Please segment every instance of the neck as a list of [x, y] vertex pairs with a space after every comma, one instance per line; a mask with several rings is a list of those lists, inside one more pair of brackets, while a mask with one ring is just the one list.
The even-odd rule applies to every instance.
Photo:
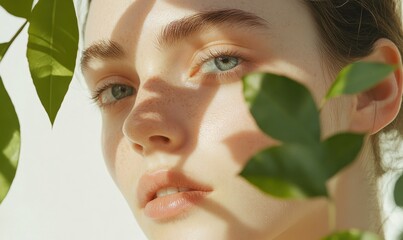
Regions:
[[378, 234], [382, 236], [383, 234], [381, 225], [380, 208], [377, 195], [377, 189], [376, 162], [374, 153], [370, 141], [367, 139], [359, 158], [350, 166], [339, 174], [338, 175], [331, 184], [334, 188], [333, 196], [337, 211], [336, 229], [339, 230], [354, 228], [361, 230], [370, 231]]
[[[320, 239], [329, 234], [335, 231], [344, 231], [350, 229], [356, 229], [373, 232], [383, 236], [380, 219], [380, 210], [376, 193], [376, 177], [368, 173], [375, 173], [375, 161], [371, 145], [367, 141], [359, 158], [352, 164], [332, 178], [328, 183], [333, 201], [333, 211], [329, 200], [321, 199], [316, 199], [317, 203], [317, 208], [306, 216], [285, 232], [279, 236], [276, 240], [303, 239]], [[329, 216], [334, 214], [334, 218]], [[331, 221], [335, 222], [332, 225]]]

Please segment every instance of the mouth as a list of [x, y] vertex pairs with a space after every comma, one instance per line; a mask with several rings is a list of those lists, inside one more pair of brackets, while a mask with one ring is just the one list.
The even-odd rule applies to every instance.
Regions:
[[146, 216], [152, 219], [169, 219], [180, 215], [186, 212], [196, 205], [205, 198], [212, 189], [205, 185], [196, 182], [178, 172], [167, 170], [162, 170], [144, 175], [140, 178], [137, 195], [141, 208], [143, 208]]

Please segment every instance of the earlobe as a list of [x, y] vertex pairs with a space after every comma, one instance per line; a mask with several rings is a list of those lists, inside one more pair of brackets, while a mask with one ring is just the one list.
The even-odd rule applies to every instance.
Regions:
[[402, 83], [403, 81], [401, 56], [398, 49], [394, 43], [387, 39], [379, 39], [374, 45], [372, 53], [368, 56], [360, 60], [363, 61], [379, 62], [398, 66], [395, 71], [386, 78], [379, 84], [373, 88], [356, 96], [350, 124], [350, 130], [357, 132], [367, 132], [371, 134], [375, 134], [393, 121], [399, 112], [402, 101]]

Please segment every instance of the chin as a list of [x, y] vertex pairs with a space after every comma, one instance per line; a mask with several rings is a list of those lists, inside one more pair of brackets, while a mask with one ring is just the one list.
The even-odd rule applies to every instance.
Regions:
[[263, 233], [258, 230], [246, 225], [239, 220], [228, 218], [226, 211], [220, 212], [211, 212], [207, 210], [208, 208], [201, 207], [187, 212], [173, 218], [160, 220], [152, 220], [144, 216], [138, 216], [137, 220], [144, 231], [149, 240], [207, 240], [255, 240], [272, 239], [268, 235]]

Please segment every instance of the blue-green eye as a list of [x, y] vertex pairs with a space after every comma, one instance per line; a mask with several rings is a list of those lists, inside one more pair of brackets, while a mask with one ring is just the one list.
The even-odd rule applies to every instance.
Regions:
[[106, 86], [99, 94], [98, 99], [100, 104], [102, 105], [106, 105], [117, 101], [129, 96], [131, 96], [135, 93], [135, 89], [132, 87], [127, 85], [121, 84], [111, 84], [113, 85]]
[[212, 58], [212, 59], [204, 63], [201, 68], [201, 72], [206, 73], [210, 73], [227, 71], [232, 69], [239, 65], [240, 61], [240, 59], [236, 57], [230, 56], [220, 56], [218, 57]]

